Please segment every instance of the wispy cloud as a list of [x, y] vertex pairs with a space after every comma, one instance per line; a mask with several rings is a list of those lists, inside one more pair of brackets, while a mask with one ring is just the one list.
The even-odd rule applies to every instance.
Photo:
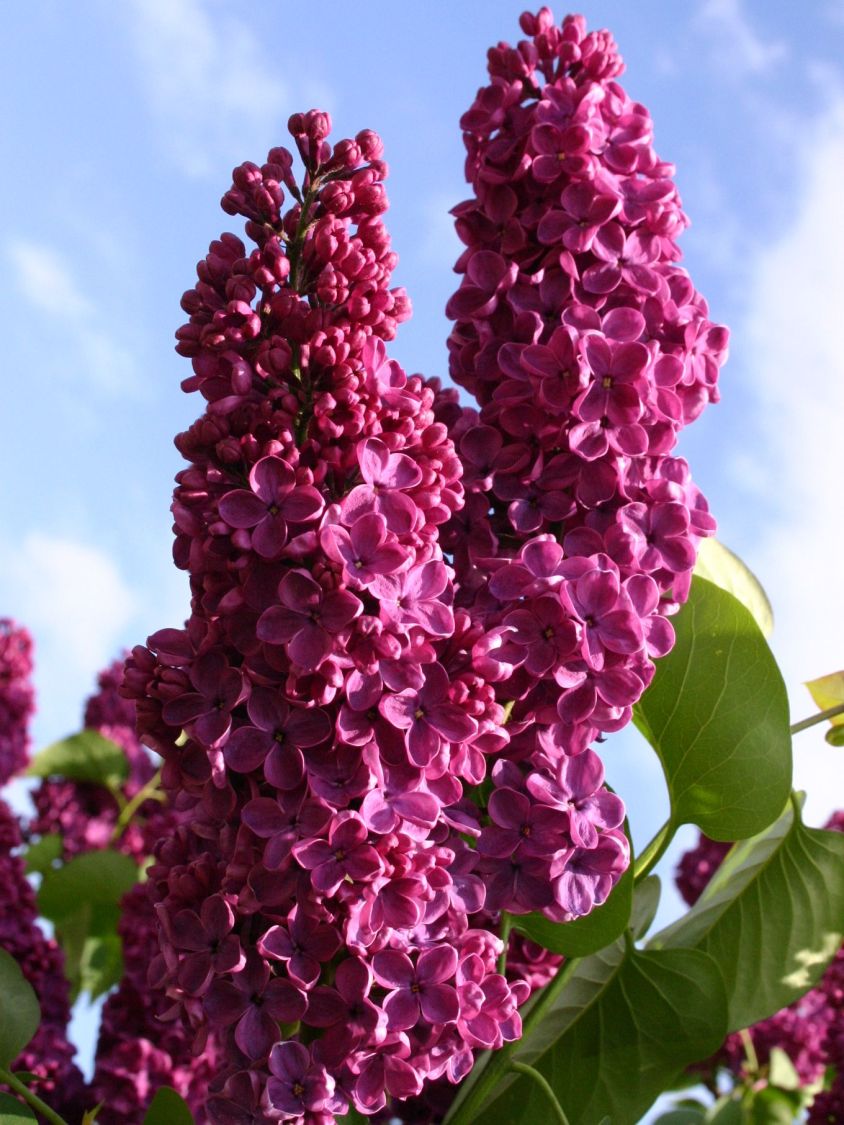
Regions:
[[[757, 256], [751, 279], [748, 318], [740, 338], [747, 358], [742, 361], [757, 402], [746, 432], [757, 422], [756, 461], [767, 501], [777, 503], [763, 542], [750, 545], [750, 556], [771, 595], [777, 617], [773, 644], [793, 694], [795, 712], [809, 713], [813, 707], [801, 681], [844, 667], [844, 585], [840, 578], [844, 549], [844, 521], [840, 519], [844, 456], [841, 428], [844, 417], [844, 356], [840, 340], [841, 263], [844, 258], [844, 228], [837, 219], [844, 168], [844, 97], [834, 102], [814, 129], [807, 130], [801, 167], [804, 190], [789, 230]], [[834, 780], [841, 763], [819, 733], [809, 732], [797, 738], [796, 781], [808, 789], [810, 808], [818, 818], [829, 810], [829, 795], [840, 803], [840, 785]]]
[[119, 640], [138, 609], [136, 598], [114, 561], [104, 550], [67, 538], [34, 531], [15, 544], [0, 543], [0, 584], [4, 609], [32, 631], [36, 641], [36, 677], [41, 737], [55, 737], [81, 723], [81, 701], [93, 690], [96, 673], [118, 654]]
[[758, 32], [746, 14], [741, 0], [704, 0], [697, 13], [695, 22], [700, 30], [708, 34], [719, 69], [739, 77], [764, 74], [789, 54], [787, 44], [782, 40], [768, 39]]
[[62, 360], [52, 366], [57, 375], [72, 368], [74, 376], [80, 375], [93, 389], [113, 395], [137, 391], [132, 358], [103, 325], [104, 314], [82, 289], [68, 263], [55, 249], [40, 243], [24, 239], [15, 239], [6, 248], [14, 286], [33, 313], [42, 315], [52, 327], [59, 329], [62, 337]]
[[242, 20], [224, 10], [223, 5], [211, 5], [205, 0], [133, 0], [120, 12], [128, 14], [130, 36], [140, 64], [141, 76], [163, 140], [176, 164], [188, 175], [201, 176], [218, 167], [220, 162], [243, 158], [244, 153], [266, 149], [268, 136], [290, 113], [288, 88], [265, 56], [259, 40]]

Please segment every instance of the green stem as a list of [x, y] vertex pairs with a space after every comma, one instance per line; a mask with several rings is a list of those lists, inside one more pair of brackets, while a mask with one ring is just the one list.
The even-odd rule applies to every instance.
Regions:
[[790, 727], [790, 733], [794, 735], [813, 726], [842, 714], [844, 714], [844, 703], [829, 708], [796, 723]]
[[147, 783], [124, 805], [116, 822], [109, 843], [117, 842], [129, 824], [133, 816], [140, 806], [148, 799], [164, 799], [159, 790], [161, 778], [160, 768]]
[[513, 1061], [511, 1065], [511, 1070], [524, 1074], [532, 1079], [543, 1091], [552, 1107], [554, 1116], [559, 1125], [569, 1125], [568, 1120], [549, 1083], [541, 1073], [529, 1065]]
[[674, 834], [674, 827], [673, 822], [670, 817], [636, 859], [634, 863], [634, 883], [639, 884], [657, 864], [665, 853], [670, 844]]
[[0, 1081], [14, 1091], [19, 1097], [53, 1125], [67, 1125], [66, 1121], [47, 1105], [22, 1082], [13, 1074], [4, 1068], [0, 1068]]
[[748, 1029], [741, 1029], [739, 1034], [745, 1053], [746, 1059], [752, 1075], [755, 1078], [759, 1073], [759, 1062], [751, 1034]]
[[523, 1023], [523, 1032], [520, 1040], [507, 1043], [499, 1050], [485, 1053], [483, 1064], [479, 1061], [473, 1069], [472, 1076], [482, 1066], [476, 1081], [464, 1087], [464, 1094], [456, 1099], [446, 1119], [447, 1125], [473, 1125], [489, 1096], [495, 1091], [501, 1080], [512, 1067], [512, 1054], [525, 1042], [535, 1026], [540, 1023], [575, 971], [580, 959], [573, 958], [566, 961], [555, 977], [538, 995]]
[[510, 914], [502, 911], [500, 929], [500, 936], [503, 946], [498, 963], [498, 971], [501, 975], [505, 975], [510, 933], [512, 928], [512, 918]]

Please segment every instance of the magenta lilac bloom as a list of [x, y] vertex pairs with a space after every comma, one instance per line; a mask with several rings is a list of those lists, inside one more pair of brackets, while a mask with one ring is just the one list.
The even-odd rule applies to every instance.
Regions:
[[87, 1106], [83, 1076], [74, 1061], [75, 1049], [68, 1039], [67, 1028], [70, 1017], [69, 986], [64, 973], [64, 957], [55, 939], [47, 939], [37, 923], [38, 913], [34, 891], [25, 874], [23, 861], [18, 854], [22, 840], [19, 826], [8, 806], [0, 801], [0, 902], [4, 903], [0, 916], [0, 947], [16, 960], [24, 976], [33, 987], [41, 1007], [41, 1022], [34, 1037], [10, 1068], [15, 1071], [30, 1071], [36, 1076], [31, 1088], [59, 1113], [71, 1120], [79, 1120]]
[[30, 752], [29, 725], [34, 709], [32, 638], [27, 630], [8, 618], [0, 618], [0, 785], [3, 785], [26, 766]]
[[475, 411], [433, 381], [407, 375], [386, 351], [410, 303], [389, 281], [396, 260], [384, 225], [386, 169], [378, 136], [368, 131], [331, 146], [326, 113], [294, 114], [288, 125], [305, 172], [297, 181], [292, 152], [280, 147], [236, 169], [222, 209], [244, 218], [248, 244], [232, 233], [213, 242], [181, 304], [189, 318], [176, 337], [193, 370], [182, 386], [205, 399], [204, 414], [175, 441], [185, 460], [173, 498], [176, 564], [189, 573], [192, 601], [185, 629], [161, 629], [127, 661], [125, 694], [137, 704], [141, 737], [164, 758], [163, 781], [182, 822], [159, 846], [149, 875], [162, 939], [151, 977], [203, 1043], [211, 1032], [220, 1052], [207, 1106], [210, 1122], [330, 1119], [348, 1112], [403, 1115], [402, 1102], [464, 1078], [480, 1048], [496, 1049], [521, 1035], [520, 1006], [555, 965], [517, 938], [506, 975], [498, 972], [502, 911], [570, 921], [604, 902], [630, 861], [621, 801], [609, 794], [592, 741], [622, 726], [674, 637], [666, 616], [686, 596], [697, 543], [714, 525], [684, 463], [670, 455], [679, 429], [712, 400], [727, 341], [680, 267], [674, 239], [685, 223], [668, 168], [652, 151], [648, 116], [614, 82], [621, 64], [611, 39], [570, 16], [559, 29], [546, 9], [521, 19], [528, 41], [490, 52], [491, 82], [463, 119], [473, 199], [457, 208], [462, 284], [449, 304], [451, 374], [479, 400]]

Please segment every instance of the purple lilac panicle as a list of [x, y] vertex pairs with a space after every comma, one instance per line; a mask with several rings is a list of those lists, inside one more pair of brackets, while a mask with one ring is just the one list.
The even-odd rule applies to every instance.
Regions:
[[34, 691], [31, 678], [33, 669], [32, 650], [32, 639], [28, 631], [8, 618], [0, 618], [0, 785], [4, 785], [27, 764], [30, 750], [29, 723], [34, 710]]
[[[462, 780], [482, 780], [484, 753], [507, 745], [503, 714], [470, 664], [471, 635], [459, 632], [452, 609], [452, 577], [438, 543], [439, 528], [462, 503], [460, 464], [445, 428], [433, 418], [434, 391], [387, 357], [385, 345], [410, 310], [405, 294], [388, 286], [395, 260], [381, 217], [386, 205], [380, 140], [369, 131], [330, 147], [326, 114], [294, 115], [289, 126], [306, 171], [301, 185], [294, 180], [292, 154], [273, 148], [265, 164], [239, 167], [223, 209], [244, 215], [252, 250], [231, 234], [214, 243], [182, 305], [191, 317], [177, 338], [195, 373], [184, 385], [206, 397], [206, 413], [177, 443], [190, 465], [179, 475], [174, 502], [176, 562], [191, 573], [192, 615], [184, 630], [160, 630], [127, 664], [127, 694], [138, 702], [141, 734], [164, 758], [164, 783], [186, 821], [160, 846], [150, 876], [162, 932], [162, 952], [152, 966], [152, 981], [193, 1024], [200, 1047], [210, 1033], [220, 1044], [219, 1066], [207, 1107], [210, 1120], [331, 1119], [353, 1105], [368, 1115], [446, 1072], [455, 1051], [470, 1062], [483, 1010], [504, 1016], [483, 1034], [490, 1047], [518, 1034], [517, 1006], [525, 996], [497, 974], [498, 938], [478, 940], [470, 918], [484, 903], [475, 854], [463, 844]], [[410, 1021], [404, 977], [389, 976], [390, 957], [399, 958], [425, 991]], [[459, 984], [470, 963], [477, 989]]]

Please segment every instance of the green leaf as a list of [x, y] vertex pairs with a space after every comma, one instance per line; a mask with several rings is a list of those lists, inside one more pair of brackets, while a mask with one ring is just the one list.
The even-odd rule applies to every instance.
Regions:
[[677, 1108], [666, 1113], [657, 1118], [653, 1125], [701, 1125], [705, 1120], [705, 1116], [702, 1110], [690, 1108]]
[[773, 630], [774, 620], [772, 607], [763, 587], [753, 573], [740, 558], [718, 540], [709, 537], [701, 542], [694, 574], [713, 583], [734, 596], [751, 613], [765, 638], [770, 636]]
[[753, 1125], [793, 1125], [794, 1121], [799, 1119], [799, 1111], [801, 1107], [801, 1100], [796, 1094], [777, 1089], [770, 1085], [756, 1092], [751, 1103], [749, 1113], [746, 1118]]
[[731, 1093], [717, 1100], [705, 1116], [705, 1122], [709, 1125], [743, 1125], [745, 1120], [740, 1102], [734, 1098]]
[[[805, 684], [819, 710], [825, 711], [844, 704], [844, 671], [840, 671], [809, 681]], [[844, 746], [844, 713], [834, 716], [828, 720], [830, 724], [825, 734], [826, 741], [833, 746]]]
[[788, 1054], [780, 1047], [774, 1046], [770, 1052], [768, 1068], [768, 1078], [770, 1085], [783, 1090], [796, 1090], [800, 1088], [801, 1082], [800, 1076]]
[[547, 950], [571, 957], [580, 957], [588, 955], [610, 944], [623, 934], [629, 923], [633, 899], [633, 869], [630, 865], [604, 904], [583, 917], [567, 923], [556, 923], [537, 913], [511, 917], [513, 927]]
[[794, 1002], [818, 981], [844, 939], [844, 834], [807, 828], [791, 805], [765, 834], [734, 846], [694, 907], [684, 916], [651, 939], [650, 948], [694, 948], [710, 954], [720, 968], [727, 987], [730, 1031], [748, 1027]]
[[661, 883], [659, 877], [655, 875], [649, 875], [634, 889], [634, 897], [630, 923], [634, 939], [639, 940], [647, 933], [657, 912], [661, 895]]
[[[726, 999], [719, 969], [709, 957], [691, 950], [639, 951], [621, 941], [582, 962], [541, 1021], [519, 1043], [511, 1058], [535, 1067], [547, 1078], [569, 1119], [579, 1125], [595, 1125], [608, 1115], [614, 1125], [633, 1125], [679, 1072], [689, 1064], [709, 1055], [723, 1042], [726, 1025]], [[502, 1081], [472, 1125], [500, 1125], [505, 1121], [542, 1122], [549, 1120], [544, 1094], [528, 1078], [510, 1075]]]
[[0, 1093], [0, 1125], [25, 1125], [25, 1123], [37, 1123], [37, 1119], [33, 1111], [26, 1105], [8, 1093]]
[[129, 764], [123, 749], [114, 742], [95, 731], [87, 729], [47, 746], [35, 756], [26, 772], [27, 776], [44, 777], [58, 776], [73, 780], [99, 783], [112, 789], [117, 787], [129, 777]]
[[343, 1125], [366, 1125], [369, 1119], [358, 1112], [353, 1105], [350, 1105], [347, 1115], [341, 1118]]
[[55, 924], [56, 934], [65, 954], [65, 972], [71, 984], [73, 999], [81, 992], [88, 992], [94, 1000], [118, 982], [122, 974], [122, 945], [117, 932], [120, 899], [137, 881], [139, 872], [136, 864], [128, 857], [116, 851], [105, 850], [81, 854], [59, 868], [45, 872], [38, 894], [39, 912]]
[[694, 823], [713, 839], [727, 841], [746, 838], [763, 830], [781, 814], [791, 788], [791, 741], [786, 689], [774, 658], [750, 613], [730, 594], [698, 576], [693, 581], [689, 601], [673, 620], [677, 637], [675, 648], [658, 662], [654, 680], [634, 709], [634, 722], [659, 754], [667, 780], [674, 824]]
[[4, 950], [0, 948], [0, 1066], [7, 1067], [29, 1043], [39, 1026], [41, 1015], [39, 1003], [34, 990], [24, 976], [16, 960]]
[[59, 868], [45, 873], [38, 895], [38, 906], [42, 915], [57, 923], [67, 916], [78, 912], [82, 905], [117, 905], [124, 894], [138, 881], [138, 867], [128, 856], [113, 850], [102, 850], [81, 854]]
[[50, 834], [42, 837], [27, 848], [24, 854], [25, 869], [28, 874], [37, 873], [42, 874], [53, 868], [55, 862], [61, 858], [63, 847], [62, 836]]
[[186, 1102], [174, 1089], [165, 1086], [158, 1089], [143, 1120], [143, 1125], [194, 1125], [194, 1118]]

